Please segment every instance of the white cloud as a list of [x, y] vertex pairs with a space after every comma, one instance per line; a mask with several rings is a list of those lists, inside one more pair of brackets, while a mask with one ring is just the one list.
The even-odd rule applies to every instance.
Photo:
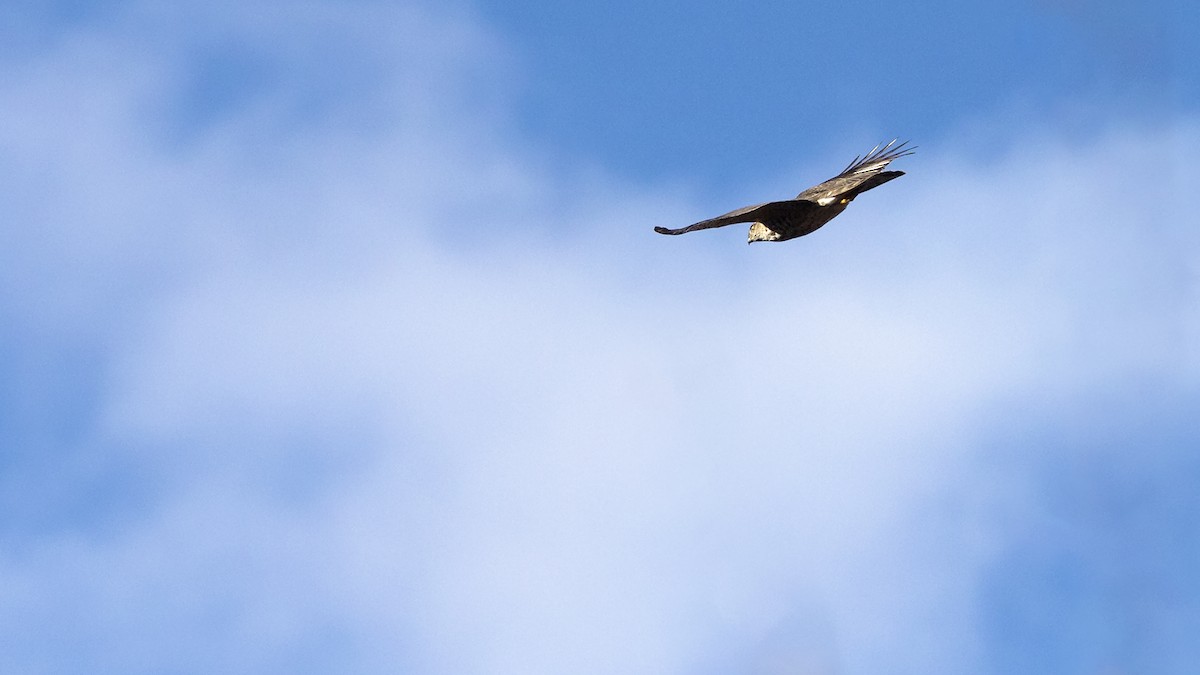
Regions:
[[[165, 19], [144, 11], [28, 63], [2, 94], [17, 110], [0, 132], [15, 154], [13, 176], [38, 162], [43, 171], [4, 193], [30, 225], [10, 234], [6, 264], [25, 251], [0, 310], [29, 330], [93, 332], [104, 343], [106, 387], [87, 451], [113, 453], [162, 488], [103, 535], [46, 533], [0, 563], [0, 622], [18, 646], [0, 657], [6, 668], [68, 670], [79, 663], [125, 671], [190, 667], [227, 671], [341, 667], [426, 672], [679, 672], [811, 667], [817, 672], [948, 672], [978, 669], [981, 650], [974, 585], [999, 536], [976, 510], [988, 494], [1024, 488], [989, 485], [976, 463], [981, 419], [994, 405], [1029, 396], [1053, 402], [1140, 372], [1196, 382], [1198, 239], [1189, 222], [1197, 197], [1161, 186], [1164, 175], [1184, 186], [1196, 181], [1183, 149], [1200, 147], [1194, 122], [1161, 129], [1122, 129], [1078, 147], [1031, 135], [1031, 150], [995, 160], [935, 148], [906, 161], [910, 176], [866, 197], [821, 233], [787, 245], [746, 247], [741, 232], [656, 238], [649, 226], [700, 215], [677, 191], [634, 187], [585, 170], [554, 171], [445, 82], [476, 82], [502, 46], [468, 19], [404, 12], [383, 31], [369, 9], [339, 11], [338, 45], [358, 44], [349, 60], [401, 71], [345, 90], [351, 101], [378, 106], [370, 121], [345, 109], [285, 125], [310, 83], [291, 77], [176, 144], [137, 139], [135, 132], [190, 72], [169, 41], [136, 37]], [[262, 23], [199, 12], [200, 34], [248, 42], [270, 63], [308, 64], [315, 31], [272, 35]], [[77, 134], [52, 134], [84, 100], [105, 102]]]

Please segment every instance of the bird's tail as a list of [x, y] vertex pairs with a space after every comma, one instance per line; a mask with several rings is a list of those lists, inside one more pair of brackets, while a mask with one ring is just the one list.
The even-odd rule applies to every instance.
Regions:
[[848, 196], [851, 199], [866, 191], [879, 186], [889, 181], [904, 175], [904, 171], [884, 171], [872, 176], [854, 188]]

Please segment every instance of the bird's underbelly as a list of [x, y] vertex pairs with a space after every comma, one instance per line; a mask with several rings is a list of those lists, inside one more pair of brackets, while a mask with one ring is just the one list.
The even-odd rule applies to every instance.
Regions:
[[838, 215], [846, 208], [845, 204], [837, 203], [793, 214], [788, 214], [774, 222], [765, 224], [772, 230], [780, 234], [780, 241], [794, 238], [806, 235], [818, 229]]

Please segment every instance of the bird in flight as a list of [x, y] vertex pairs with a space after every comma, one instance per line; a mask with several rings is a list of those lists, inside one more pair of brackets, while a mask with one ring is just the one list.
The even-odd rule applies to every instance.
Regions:
[[841, 213], [854, 198], [864, 192], [903, 175], [902, 171], [883, 171], [894, 159], [914, 153], [915, 146], [910, 148], [907, 141], [898, 145], [895, 139], [885, 145], [878, 145], [865, 155], [856, 158], [838, 175], [802, 192], [794, 199], [769, 202], [741, 208], [720, 216], [677, 229], [654, 227], [659, 234], [675, 235], [737, 223], [749, 222], [748, 244], [758, 241], [783, 241], [806, 235], [816, 230]]

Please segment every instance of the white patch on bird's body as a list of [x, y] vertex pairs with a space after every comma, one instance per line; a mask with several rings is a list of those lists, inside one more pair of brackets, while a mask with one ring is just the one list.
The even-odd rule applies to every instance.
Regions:
[[831, 196], [823, 197], [816, 200], [816, 203], [821, 206], [827, 206], [835, 201], [838, 198]]

